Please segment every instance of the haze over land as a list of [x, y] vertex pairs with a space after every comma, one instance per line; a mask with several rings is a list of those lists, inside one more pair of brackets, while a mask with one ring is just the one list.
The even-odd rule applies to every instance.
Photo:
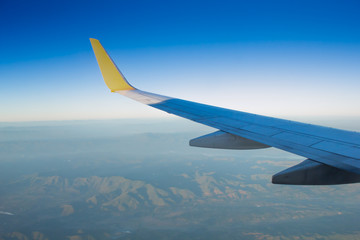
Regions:
[[[240, 239], [358, 239], [360, 235], [358, 228], [360, 191], [359, 184], [335, 186], [287, 186], [271, 184], [271, 175], [304, 159], [275, 149], [252, 151], [234, 151], [194, 148], [187, 146], [190, 139], [212, 131], [212, 129], [183, 120], [108, 120], [100, 121], [39, 122], [31, 123], [0, 123], [0, 239]], [[336, 122], [343, 127], [348, 127], [349, 120]], [[359, 121], [352, 121], [354, 130], [360, 129]], [[331, 120], [312, 120], [325, 123]]]

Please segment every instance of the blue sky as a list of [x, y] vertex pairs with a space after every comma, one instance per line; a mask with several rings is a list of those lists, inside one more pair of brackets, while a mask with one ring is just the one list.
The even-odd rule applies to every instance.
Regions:
[[129, 81], [138, 88], [162, 94], [245, 111], [280, 117], [300, 118], [304, 116], [335, 117], [360, 116], [359, 104], [360, 100], [360, 3], [356, 1], [135, 1], [4, 1], [0, 2], [1, 37], [0, 42], [0, 121], [27, 121], [159, 117], [167, 117], [167, 114], [124, 98], [119, 95], [110, 93], [103, 82], [88, 39], [92, 37], [100, 40]]

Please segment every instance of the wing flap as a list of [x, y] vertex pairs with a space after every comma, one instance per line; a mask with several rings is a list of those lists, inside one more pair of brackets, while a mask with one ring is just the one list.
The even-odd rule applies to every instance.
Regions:
[[315, 137], [313, 137], [300, 134], [298, 134], [294, 133], [286, 131], [279, 134], [277, 134], [271, 137], [278, 139], [285, 140], [290, 142], [297, 143], [301, 142], [302, 144], [306, 146], [310, 146], [323, 140], [320, 139]]
[[359, 159], [360, 157], [359, 153], [360, 149], [360, 148], [357, 147], [352, 145], [339, 143], [327, 141], [323, 141], [316, 144], [312, 145], [312, 148], [314, 148], [326, 151], [330, 151], [336, 153], [340, 155], [348, 156], [354, 158]]

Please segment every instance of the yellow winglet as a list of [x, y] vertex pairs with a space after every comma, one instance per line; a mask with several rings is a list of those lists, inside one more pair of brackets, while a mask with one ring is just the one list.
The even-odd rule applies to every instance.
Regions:
[[105, 50], [99, 41], [100, 40], [90, 38], [90, 41], [97, 60], [99, 66], [105, 82], [109, 89], [113, 92], [121, 90], [134, 90], [135, 88], [130, 85], [117, 67]]

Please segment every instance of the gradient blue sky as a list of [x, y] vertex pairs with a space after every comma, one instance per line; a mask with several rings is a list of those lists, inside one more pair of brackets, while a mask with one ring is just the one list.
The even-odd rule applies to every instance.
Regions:
[[154, 117], [165, 117], [167, 114], [132, 101], [119, 95], [110, 93], [103, 81], [90, 45], [89, 38], [98, 38], [130, 82], [138, 88], [166, 95], [239, 110], [280, 117], [300, 118], [306, 116], [329, 117], [360, 117], [360, 1], [223, 1], [87, 1], [31, 1], [1, 0], [0, 5], [1, 36], [0, 41], [0, 121], [25, 121]]

